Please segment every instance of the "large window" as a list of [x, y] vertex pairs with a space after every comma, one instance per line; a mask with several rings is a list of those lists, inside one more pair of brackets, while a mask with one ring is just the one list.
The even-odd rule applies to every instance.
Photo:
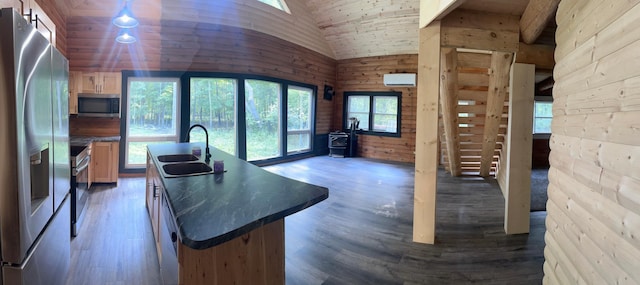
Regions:
[[[123, 71], [123, 78], [127, 82], [123, 96], [122, 125], [121, 172], [138, 172], [143, 170], [146, 162], [146, 146], [150, 143], [173, 143], [185, 140], [189, 127], [199, 123], [208, 129], [210, 145], [237, 157], [258, 164], [271, 163], [294, 156], [304, 155], [313, 152], [315, 107], [317, 87], [311, 85], [268, 77], [238, 74], [206, 72], [132, 71]], [[199, 127], [190, 133], [190, 142], [205, 142], [205, 134]]]
[[280, 108], [281, 90], [281, 84], [269, 81], [259, 80], [245, 80], [245, 108], [246, 130], [246, 157], [248, 161], [261, 160], [277, 157], [281, 155], [281, 112]]
[[298, 152], [311, 151], [311, 132], [313, 97], [313, 89], [295, 86], [289, 86], [287, 94], [287, 153], [289, 154]]
[[126, 123], [125, 168], [142, 167], [146, 164], [146, 146], [150, 143], [174, 143], [179, 141], [179, 115], [180, 105], [179, 78], [172, 78], [128, 77], [128, 90], [126, 106]]
[[535, 101], [534, 107], [534, 111], [533, 130], [534, 134], [551, 134], [552, 109], [552, 102], [548, 101]]
[[[225, 78], [208, 78], [192, 77], [190, 80], [190, 125], [196, 124], [200, 124], [206, 127], [209, 133], [209, 143], [213, 146], [226, 152], [233, 155], [237, 154], [236, 148], [237, 144], [236, 117], [237, 80]], [[191, 142], [205, 142], [205, 132], [198, 128], [192, 131], [190, 139]]]
[[365, 134], [371, 134], [387, 136], [400, 136], [401, 104], [401, 92], [345, 92], [345, 108], [343, 126], [346, 129], [350, 127], [352, 120], [351, 118], [356, 118], [359, 122], [359, 128]]

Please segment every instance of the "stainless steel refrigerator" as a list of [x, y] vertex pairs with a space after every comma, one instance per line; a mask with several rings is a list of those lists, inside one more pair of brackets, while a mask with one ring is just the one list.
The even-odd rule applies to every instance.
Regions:
[[62, 284], [68, 271], [70, 262], [70, 210], [68, 196], [70, 185], [68, 130], [68, 62], [35, 28], [13, 9], [0, 9], [0, 159], [0, 240], [0, 285], [15, 284]]

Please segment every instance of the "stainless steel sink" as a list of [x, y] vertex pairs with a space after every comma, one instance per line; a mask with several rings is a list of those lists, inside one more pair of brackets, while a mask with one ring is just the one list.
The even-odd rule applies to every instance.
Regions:
[[172, 163], [163, 165], [162, 168], [165, 174], [165, 177], [173, 177], [188, 176], [206, 174], [213, 173], [213, 169], [205, 163], [201, 162], [183, 162], [181, 163]]
[[161, 162], [166, 163], [178, 162], [195, 161], [199, 158], [191, 154], [174, 154], [172, 155], [161, 155], [156, 158]]

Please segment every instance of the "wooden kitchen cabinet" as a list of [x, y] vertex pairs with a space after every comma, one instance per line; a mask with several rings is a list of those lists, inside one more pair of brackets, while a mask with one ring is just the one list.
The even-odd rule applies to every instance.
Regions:
[[160, 180], [159, 174], [154, 164], [151, 160], [149, 153], [147, 156], [146, 186], [146, 205], [151, 220], [154, 239], [159, 260], [161, 259], [160, 233], [159, 235], [161, 217], [160, 213], [161, 209], [161, 202], [160, 202], [162, 191], [162, 184]]
[[[28, 18], [29, 13], [32, 12], [31, 18], [36, 29], [39, 32], [55, 47], [57, 46], [56, 39], [56, 26], [49, 16], [43, 10], [38, 4], [35, 0], [0, 0], [0, 8], [12, 8], [19, 13]], [[36, 14], [39, 24], [35, 25]]]
[[96, 183], [117, 183], [118, 173], [118, 168], [119, 142], [93, 142], [91, 148], [92, 155], [91, 158], [91, 169], [90, 174], [92, 182]]
[[22, 1], [18, 0], [0, 0], [0, 7], [3, 8], [9, 8], [9, 7], [13, 8], [18, 12], [24, 15], [26, 10], [28, 13], [28, 5]]
[[69, 114], [78, 114], [78, 99], [79, 83], [79, 79], [81, 76], [81, 72], [75, 71], [70, 71], [69, 74]]
[[80, 79], [80, 93], [107, 94], [121, 94], [121, 74], [116, 72], [82, 72]]

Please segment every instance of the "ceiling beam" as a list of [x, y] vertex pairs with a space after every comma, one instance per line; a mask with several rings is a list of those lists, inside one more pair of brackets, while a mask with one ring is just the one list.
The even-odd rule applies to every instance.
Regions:
[[500, 14], [458, 9], [454, 11], [442, 19], [442, 47], [448, 47], [494, 51], [517, 52], [519, 48], [519, 17], [514, 15]]
[[492, 54], [491, 63], [487, 107], [485, 118], [485, 124], [484, 128], [482, 152], [480, 168], [480, 176], [487, 177], [490, 171], [499, 131], [500, 124], [502, 117], [505, 99], [509, 89], [510, 67], [512, 63], [513, 53], [507, 52], [495, 52]]
[[450, 172], [452, 176], [460, 176], [461, 173], [459, 148], [458, 114], [457, 110], [458, 102], [458, 98], [457, 94], [458, 88], [457, 51], [452, 48], [443, 48], [441, 52], [441, 73], [440, 96], [440, 100], [447, 152]]
[[520, 30], [522, 41], [527, 44], [531, 44], [535, 42], [556, 12], [560, 0], [530, 0], [520, 20]]
[[523, 43], [519, 43], [519, 49], [515, 57], [515, 63], [535, 64], [536, 70], [553, 70], [555, 65], [554, 54], [555, 50], [555, 46], [541, 45], [530, 45]]
[[420, 29], [425, 27], [435, 20], [441, 19], [462, 4], [467, 0], [420, 0], [420, 6], [419, 25]]

